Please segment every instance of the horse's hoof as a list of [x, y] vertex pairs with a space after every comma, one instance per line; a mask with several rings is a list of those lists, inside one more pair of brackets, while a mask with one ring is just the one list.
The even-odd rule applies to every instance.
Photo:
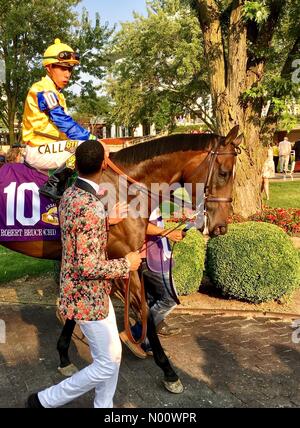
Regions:
[[[167, 358], [170, 359], [171, 359], [171, 355], [168, 351], [164, 350], [164, 352]], [[150, 351], [146, 351], [146, 354], [149, 356], [153, 357], [153, 352], [151, 349]]]
[[166, 389], [170, 392], [175, 394], [179, 394], [183, 392], [184, 390], [183, 386], [180, 380], [178, 378], [178, 380], [174, 382], [170, 382], [163, 380], [163, 384]]
[[66, 377], [70, 377], [76, 373], [78, 372], [78, 368], [73, 364], [71, 362], [71, 364], [65, 367], [58, 367], [58, 369], [59, 373]]
[[147, 353], [143, 350], [139, 344], [132, 343], [129, 339], [125, 331], [121, 331], [123, 332], [119, 333], [119, 336], [121, 340], [135, 356], [141, 359], [143, 359], [147, 358]]

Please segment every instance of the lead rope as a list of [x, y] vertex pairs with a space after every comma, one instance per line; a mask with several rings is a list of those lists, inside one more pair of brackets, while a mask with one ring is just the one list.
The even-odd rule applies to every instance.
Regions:
[[143, 275], [142, 274], [140, 279], [141, 283], [141, 318], [142, 330], [141, 337], [137, 340], [133, 337], [131, 329], [129, 317], [130, 303], [130, 276], [125, 282], [125, 293], [124, 314], [124, 323], [125, 331], [129, 340], [134, 344], [139, 344], [144, 342], [147, 334], [147, 323], [148, 309], [146, 299], [144, 281]]

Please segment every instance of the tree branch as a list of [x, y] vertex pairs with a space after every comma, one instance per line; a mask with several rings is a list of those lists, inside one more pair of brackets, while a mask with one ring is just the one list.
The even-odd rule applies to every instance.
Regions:
[[[228, 92], [231, 98], [230, 103], [232, 106], [236, 106], [237, 115], [240, 116], [243, 111], [238, 109], [240, 94], [245, 90], [246, 84], [245, 78], [247, 67], [247, 30], [245, 22], [243, 18], [243, 12], [244, 0], [235, 0], [232, 5], [230, 17], [229, 32], [228, 57]], [[235, 118], [240, 124], [243, 117], [237, 117]]]
[[[270, 46], [274, 36], [274, 34], [279, 24], [281, 16], [285, 8], [287, 2], [282, 0], [273, 0], [270, 4], [269, 8], [270, 12], [269, 16], [265, 23], [259, 28], [258, 23], [251, 21], [247, 24], [248, 38], [254, 46], [258, 47], [260, 51], [266, 51]], [[265, 64], [266, 58], [264, 54], [257, 56], [249, 52], [248, 68], [249, 70], [258, 68], [260, 67], [256, 67], [261, 64]]]
[[194, 2], [203, 34], [204, 38], [205, 52], [209, 62], [210, 76], [212, 83], [212, 88], [215, 88], [216, 92], [221, 93], [225, 91], [226, 81], [224, 54], [224, 50], [220, 17], [220, 11], [217, 4], [214, 0], [197, 0]]
[[[208, 127], [208, 128], [214, 132], [217, 132], [217, 125], [215, 121], [209, 116], [208, 115], [201, 105], [200, 106], [197, 102], [196, 104], [199, 109], [199, 110], [198, 111], [189, 106], [188, 107], [182, 102], [177, 103], [187, 109], [201, 119]], [[199, 111], [200, 109], [201, 115], [199, 115]]]

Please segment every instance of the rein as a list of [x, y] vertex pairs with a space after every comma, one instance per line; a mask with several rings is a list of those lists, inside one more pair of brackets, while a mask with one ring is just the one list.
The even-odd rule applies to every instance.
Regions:
[[[108, 156], [108, 158], [106, 157], [105, 161], [107, 165], [108, 166], [118, 175], [125, 176], [128, 181], [132, 184], [135, 184], [142, 188], [139, 182], [138, 182], [131, 177], [129, 176], [122, 170], [113, 162], [111, 160]], [[146, 191], [149, 193], [149, 190]], [[145, 191], [146, 189], [143, 188]]]

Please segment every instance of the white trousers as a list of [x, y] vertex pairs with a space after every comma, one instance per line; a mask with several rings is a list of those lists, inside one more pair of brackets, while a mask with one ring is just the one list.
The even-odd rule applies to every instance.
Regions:
[[46, 408], [53, 408], [60, 407], [87, 392], [95, 388], [94, 408], [113, 408], [113, 399], [117, 384], [122, 350], [118, 332], [114, 310], [111, 301], [109, 301], [109, 315], [105, 320], [95, 321], [78, 322], [80, 327], [88, 342], [93, 360], [92, 364], [78, 372], [71, 377], [58, 384], [38, 393], [38, 397], [42, 405]]
[[[63, 165], [72, 155], [76, 148], [76, 146], [84, 141], [74, 141], [68, 140], [66, 141], [56, 141], [50, 142], [44, 145], [36, 146], [33, 147], [28, 145], [26, 148], [25, 157], [25, 161], [31, 166], [39, 170], [46, 170], [56, 169]], [[74, 149], [70, 151], [65, 149], [69, 147]]]
[[290, 156], [288, 155], [284, 155], [286, 156], [281, 156], [279, 157], [280, 167], [280, 172], [286, 171], [284, 172], [287, 172], [288, 171], [289, 159]]

